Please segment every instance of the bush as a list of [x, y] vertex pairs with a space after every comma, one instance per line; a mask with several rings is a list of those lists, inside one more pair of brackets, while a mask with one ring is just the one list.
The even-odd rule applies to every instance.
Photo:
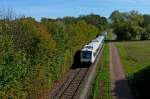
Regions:
[[38, 98], [46, 90], [52, 87], [53, 83], [65, 74], [69, 69], [73, 63], [75, 52], [80, 49], [87, 43], [96, 36], [99, 32], [98, 28], [91, 24], [87, 24], [86, 21], [76, 19], [76, 23], [75, 21], [60, 20], [56, 19], [56, 20], [43, 19], [42, 22], [37, 22], [33, 17], [27, 18], [23, 17], [18, 19], [12, 20], [0, 20], [0, 77], [0, 97], [5, 98]]
[[24, 80], [28, 73], [28, 61], [26, 57], [26, 54], [22, 51], [17, 51], [15, 48], [14, 44], [14, 40], [13, 36], [7, 35], [1, 35], [0, 38], [0, 70], [0, 95], [2, 98], [6, 97], [5, 98], [11, 97], [9, 98], [23, 97], [27, 96], [27, 94], [24, 90]]

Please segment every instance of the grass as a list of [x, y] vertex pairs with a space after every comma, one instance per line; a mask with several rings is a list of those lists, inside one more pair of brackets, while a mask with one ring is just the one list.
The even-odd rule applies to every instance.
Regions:
[[119, 51], [119, 53], [121, 57], [123, 64], [124, 64], [126, 76], [133, 75], [131, 74], [135, 73], [144, 68], [150, 64], [150, 41], [132, 41], [130, 42], [117, 42], [116, 45]]
[[94, 83], [93, 86], [90, 97], [90, 99], [111, 99], [111, 88], [110, 84], [109, 69], [109, 47], [107, 43], [104, 47], [102, 56], [102, 60], [98, 63], [97, 75]]
[[136, 98], [139, 99], [146, 99], [146, 97], [150, 97], [149, 91], [150, 85], [150, 41], [133, 41], [129, 42], [117, 42], [116, 45], [119, 51], [119, 53], [121, 57], [121, 59], [124, 65], [125, 73], [130, 85], [132, 90], [135, 95]]

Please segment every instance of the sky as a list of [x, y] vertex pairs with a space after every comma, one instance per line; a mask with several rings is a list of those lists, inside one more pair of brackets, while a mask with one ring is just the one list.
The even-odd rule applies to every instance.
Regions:
[[102, 16], [109, 17], [111, 13], [115, 10], [118, 10], [122, 12], [127, 12], [132, 10], [136, 10], [143, 14], [150, 14], [150, 0], [0, 0], [0, 8], [11, 8], [19, 15], [31, 16], [37, 19], [38, 21], [41, 17], [54, 18], [61, 18], [65, 16], [74, 16], [76, 17], [80, 15], [84, 15], [92, 13], [101, 15]]

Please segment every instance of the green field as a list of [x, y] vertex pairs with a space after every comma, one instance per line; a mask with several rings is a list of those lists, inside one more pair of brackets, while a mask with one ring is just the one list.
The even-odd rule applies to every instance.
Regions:
[[150, 97], [149, 91], [150, 85], [150, 41], [132, 41], [128, 42], [117, 42], [116, 45], [119, 51], [120, 56], [124, 66], [126, 76], [129, 81], [129, 83], [135, 96], [141, 99], [145, 99], [146, 95], [148, 97]]
[[109, 76], [110, 75], [109, 72], [109, 47], [107, 43], [104, 47], [102, 56], [102, 60], [98, 63], [97, 75], [94, 83], [93, 86], [90, 97], [90, 99], [111, 99], [110, 81]]
[[122, 59], [123, 64], [125, 65], [125, 68], [126, 76], [132, 75], [130, 74], [137, 72], [142, 69], [149, 65], [150, 63], [150, 41], [131, 41], [129, 42], [117, 42], [117, 44], [116, 44], [119, 51], [120, 55]]

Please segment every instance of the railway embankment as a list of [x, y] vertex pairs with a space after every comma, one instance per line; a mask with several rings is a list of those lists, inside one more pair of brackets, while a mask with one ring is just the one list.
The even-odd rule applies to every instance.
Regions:
[[68, 98], [71, 99], [87, 99], [89, 97], [90, 91], [91, 90], [93, 81], [95, 80], [97, 67], [99, 65], [97, 65], [100, 59], [101, 59], [102, 51], [103, 53], [103, 48], [102, 48], [96, 60], [93, 64], [90, 65], [92, 66], [78, 66], [72, 67], [64, 79], [61, 79], [63, 80], [55, 84], [54, 88], [53, 89], [49, 94], [44, 97], [44, 99], [49, 99], [47, 98], [54, 99]]

